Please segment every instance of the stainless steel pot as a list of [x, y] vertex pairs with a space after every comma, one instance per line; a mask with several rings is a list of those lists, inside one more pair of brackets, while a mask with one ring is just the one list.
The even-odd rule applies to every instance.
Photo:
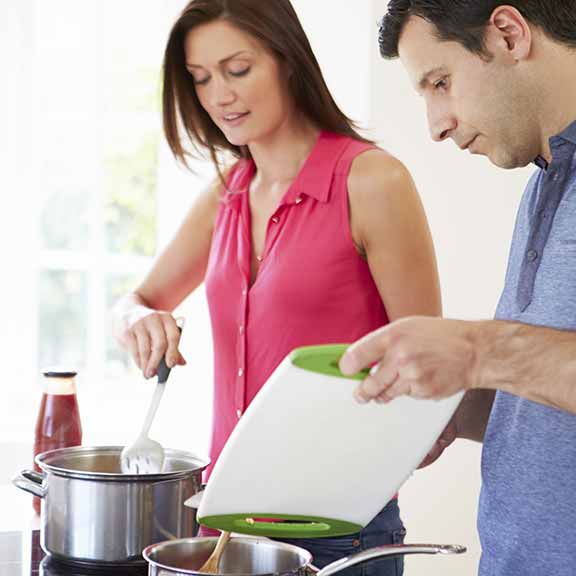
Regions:
[[[218, 575], [268, 576], [329, 576], [354, 565], [378, 558], [414, 554], [460, 554], [465, 552], [466, 548], [459, 546], [433, 545], [396, 545], [375, 547], [331, 563], [320, 571], [311, 564], [312, 558], [310, 553], [299, 547], [262, 538], [239, 537], [231, 539], [224, 549], [219, 566]], [[142, 554], [149, 564], [149, 576], [188, 576], [201, 574], [198, 570], [209, 557], [217, 542], [217, 538], [191, 538], [160, 543], [148, 546]]]
[[27, 470], [22, 471], [13, 481], [16, 486], [41, 498], [41, 545], [45, 552], [61, 560], [70, 562], [128, 564], [143, 562], [141, 551], [148, 545], [168, 539], [194, 536], [197, 532], [195, 511], [183, 505], [184, 501], [201, 489], [201, 473], [209, 463], [189, 453], [175, 450], [166, 450], [165, 471], [159, 474], [131, 475], [122, 473], [119, 460], [122, 447], [65, 447], [43, 453], [35, 458], [43, 474]]

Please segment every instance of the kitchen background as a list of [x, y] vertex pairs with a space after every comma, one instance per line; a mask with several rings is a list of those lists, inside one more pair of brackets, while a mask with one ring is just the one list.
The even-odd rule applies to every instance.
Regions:
[[[31, 523], [30, 497], [8, 484], [15, 471], [31, 463], [32, 434], [41, 393], [39, 371], [47, 364], [71, 364], [79, 370], [78, 394], [86, 444], [121, 444], [136, 437], [153, 385], [144, 382], [111, 337], [109, 308], [116, 297], [135, 285], [175, 229], [191, 201], [213, 173], [209, 164], [197, 162], [194, 176], [177, 167], [162, 140], [159, 110], [159, 75], [163, 46], [170, 24], [185, 0], [102, 0], [11, 0], [0, 3], [0, 59], [2, 74], [0, 97], [0, 203], [0, 241], [3, 267], [0, 285], [3, 379], [0, 412], [0, 531]], [[410, 168], [424, 202], [435, 242], [442, 283], [445, 316], [480, 320], [491, 317], [501, 290], [516, 206], [530, 171], [500, 172], [484, 159], [463, 154], [451, 143], [433, 144], [428, 134], [423, 101], [414, 94], [400, 63], [381, 61], [377, 49], [377, 23], [387, 4], [381, 0], [293, 0], [330, 86], [342, 109]], [[448, 559], [408, 558], [406, 574], [418, 576], [433, 572], [449, 575], [474, 574], [480, 551], [474, 523], [479, 485], [480, 447], [460, 440], [431, 468], [416, 472], [401, 491], [400, 500], [410, 542], [462, 543], [469, 547], [468, 555]], [[212, 368], [208, 318], [202, 290], [187, 300], [178, 313], [188, 318], [182, 345], [189, 366], [174, 371], [151, 434], [165, 446], [207, 453], [209, 432]]]

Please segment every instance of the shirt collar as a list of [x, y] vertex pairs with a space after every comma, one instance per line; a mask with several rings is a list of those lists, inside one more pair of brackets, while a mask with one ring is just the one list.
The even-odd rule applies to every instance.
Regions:
[[243, 158], [236, 163], [228, 176], [226, 183], [226, 192], [221, 200], [225, 204], [231, 208], [239, 210], [241, 205], [241, 200], [245, 192], [247, 191], [255, 169], [254, 163], [251, 159]]
[[559, 134], [551, 139], [551, 141], [557, 138], [562, 138], [560, 139], [566, 140], [576, 145], [576, 120], [569, 125]]
[[547, 170], [549, 163], [543, 156], [539, 155], [533, 161], [535, 165], [539, 168], [543, 170]]
[[343, 151], [343, 143], [346, 137], [333, 133], [322, 131], [319, 136], [312, 150], [301, 169], [297, 177], [283, 199], [282, 204], [288, 204], [299, 203], [302, 195], [310, 196], [323, 204], [329, 201], [334, 169], [340, 157], [339, 150]]
[[[559, 145], [565, 141], [571, 142], [572, 144], [576, 145], [576, 121], [574, 121], [558, 134], [550, 138], [549, 142], [551, 150], [559, 147]], [[549, 166], [548, 161], [539, 154], [534, 160], [534, 164], [543, 170], [547, 170]]]
[[[281, 204], [300, 204], [303, 194], [321, 202], [325, 203], [329, 200], [334, 170], [344, 148], [347, 138], [334, 133], [321, 131], [315, 144], [296, 178], [282, 199]], [[255, 165], [252, 159], [242, 159], [236, 165], [229, 177], [227, 184], [227, 194], [222, 198], [224, 202], [232, 207], [240, 206], [239, 200], [247, 190], [255, 171]]]

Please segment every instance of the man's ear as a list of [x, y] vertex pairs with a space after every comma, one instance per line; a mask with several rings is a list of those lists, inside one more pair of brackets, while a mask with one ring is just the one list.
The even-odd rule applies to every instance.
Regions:
[[525, 60], [529, 56], [532, 46], [532, 32], [529, 24], [519, 11], [511, 6], [504, 5], [496, 8], [491, 15], [489, 24], [486, 29], [485, 42], [486, 48], [491, 54], [504, 51], [515, 61]]

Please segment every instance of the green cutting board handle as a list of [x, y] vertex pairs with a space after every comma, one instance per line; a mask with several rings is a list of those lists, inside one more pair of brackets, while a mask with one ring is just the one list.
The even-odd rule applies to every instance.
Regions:
[[343, 375], [340, 371], [338, 365], [340, 359], [349, 346], [349, 344], [331, 344], [327, 345], [310, 346], [298, 348], [292, 351], [290, 355], [290, 359], [293, 364], [303, 369], [325, 375], [348, 379], [363, 380], [369, 375], [369, 369], [365, 369], [351, 376]]
[[325, 518], [314, 518], [306, 516], [278, 514], [234, 514], [230, 515], [216, 515], [198, 519], [201, 524], [206, 527], [233, 532], [254, 535], [284, 538], [316, 538], [348, 535], [357, 533], [362, 529], [360, 525], [350, 522]]

